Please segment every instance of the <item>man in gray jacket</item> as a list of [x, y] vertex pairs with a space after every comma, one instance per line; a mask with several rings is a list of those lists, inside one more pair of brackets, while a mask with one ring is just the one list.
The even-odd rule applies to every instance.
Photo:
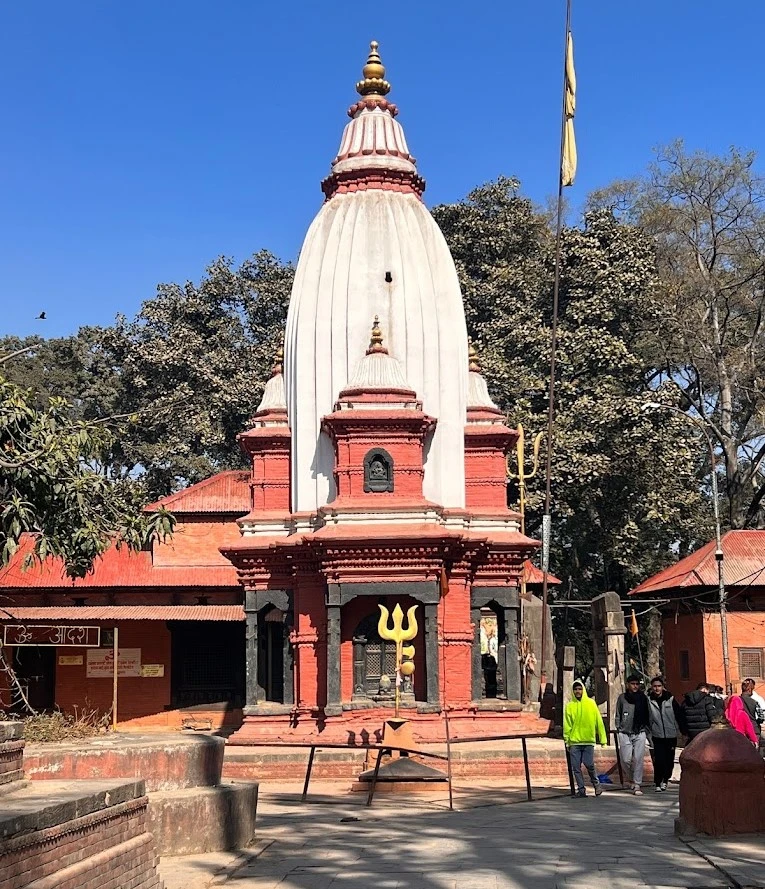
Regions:
[[666, 790], [674, 768], [674, 761], [677, 739], [680, 733], [685, 733], [684, 716], [683, 710], [666, 688], [662, 677], [658, 676], [652, 679], [650, 693], [648, 697], [649, 709], [649, 725], [652, 742], [651, 754], [653, 759], [655, 791], [662, 792]]
[[648, 699], [640, 687], [641, 679], [636, 673], [627, 677], [627, 691], [619, 696], [616, 707], [615, 725], [621, 761], [631, 779], [631, 788], [634, 795], [642, 795], [641, 785], [643, 776], [645, 753], [649, 720]]

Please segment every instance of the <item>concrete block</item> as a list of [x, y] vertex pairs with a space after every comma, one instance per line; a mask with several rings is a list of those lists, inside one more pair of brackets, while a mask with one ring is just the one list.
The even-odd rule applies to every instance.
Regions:
[[148, 822], [147, 827], [153, 833], [160, 855], [186, 855], [225, 850], [240, 849], [251, 845], [254, 839], [258, 786], [255, 782], [231, 782], [212, 787], [197, 787], [178, 790], [149, 793]]

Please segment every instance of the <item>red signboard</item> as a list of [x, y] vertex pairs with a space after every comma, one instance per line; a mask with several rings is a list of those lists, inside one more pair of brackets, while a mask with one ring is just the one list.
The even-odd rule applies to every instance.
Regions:
[[100, 646], [100, 634], [101, 628], [97, 626], [61, 625], [5, 625], [3, 643], [7, 646], [51, 646], [74, 647], [91, 647], [96, 648]]

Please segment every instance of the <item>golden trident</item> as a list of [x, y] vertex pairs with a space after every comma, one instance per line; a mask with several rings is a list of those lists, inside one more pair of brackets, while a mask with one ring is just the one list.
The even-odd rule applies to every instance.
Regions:
[[523, 427], [520, 423], [517, 428], [516, 454], [517, 474], [510, 471], [510, 454], [507, 458], [507, 474], [509, 478], [518, 480], [519, 492], [519, 510], [521, 517], [521, 533], [525, 534], [526, 480], [533, 478], [537, 475], [538, 467], [538, 460], [540, 445], [544, 432], [538, 433], [533, 442], [533, 456], [531, 472], [527, 472], [525, 462], [525, 433]]
[[[538, 469], [538, 460], [540, 445], [544, 432], [537, 433], [533, 443], [533, 455], [531, 471], [527, 472], [526, 467], [525, 444], [525, 434], [522, 424], [518, 424], [517, 430], [516, 453], [517, 473], [512, 473], [510, 469], [510, 454], [507, 458], [507, 474], [509, 478], [518, 479], [519, 494], [520, 532], [525, 535], [526, 480], [536, 477]], [[521, 577], [521, 596], [525, 599], [526, 591], [525, 570]]]
[[392, 628], [388, 627], [389, 611], [384, 605], [379, 604], [381, 614], [378, 624], [378, 632], [381, 639], [395, 642], [396, 648], [396, 679], [395, 702], [395, 717], [399, 718], [400, 704], [400, 692], [401, 676], [411, 676], [414, 671], [413, 657], [415, 650], [413, 645], [404, 646], [403, 642], [409, 642], [417, 636], [418, 626], [415, 614], [417, 609], [416, 605], [409, 608], [407, 614], [407, 629], [403, 628], [403, 613], [400, 604], [396, 604], [392, 614]]

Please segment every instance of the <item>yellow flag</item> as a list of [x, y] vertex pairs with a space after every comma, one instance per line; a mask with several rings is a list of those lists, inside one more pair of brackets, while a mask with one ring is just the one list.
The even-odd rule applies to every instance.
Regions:
[[632, 609], [630, 629], [630, 633], [633, 638], [638, 635], [638, 627], [636, 619], [635, 611], [636, 610]]
[[571, 186], [574, 182], [577, 166], [577, 154], [573, 121], [576, 107], [576, 79], [573, 54], [573, 40], [570, 30], [567, 36], [565, 74], [565, 95], [563, 147], [561, 178], [561, 186]]

